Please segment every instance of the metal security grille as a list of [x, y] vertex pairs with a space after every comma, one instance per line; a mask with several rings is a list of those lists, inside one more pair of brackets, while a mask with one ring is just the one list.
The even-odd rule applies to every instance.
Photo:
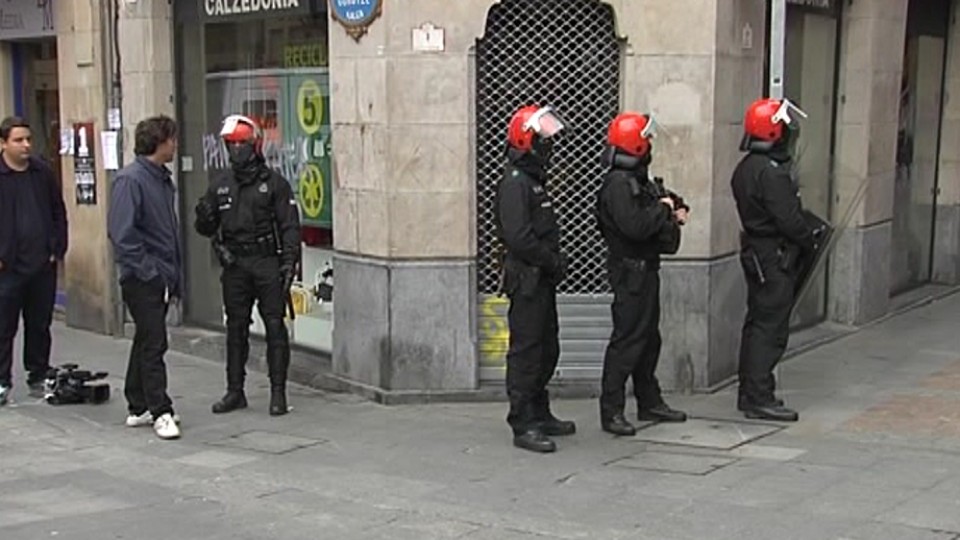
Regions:
[[562, 246], [571, 259], [569, 275], [558, 292], [570, 294], [592, 294], [609, 292], [603, 264], [605, 253], [593, 213], [596, 192], [601, 184], [603, 172], [599, 159], [604, 146], [607, 125], [617, 113], [619, 106], [621, 43], [616, 36], [613, 9], [597, 0], [504, 0], [489, 10], [484, 36], [477, 44], [478, 284], [481, 295], [495, 292], [499, 283], [494, 254], [497, 242], [493, 222], [493, 202], [498, 184], [502, 176], [506, 130], [510, 117], [519, 106], [532, 103], [555, 106], [571, 127], [557, 144], [550, 174], [550, 189], [562, 228]]

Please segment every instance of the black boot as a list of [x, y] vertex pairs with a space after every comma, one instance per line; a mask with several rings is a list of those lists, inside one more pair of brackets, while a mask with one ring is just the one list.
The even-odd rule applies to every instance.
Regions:
[[773, 403], [763, 406], [750, 405], [744, 412], [745, 417], [751, 419], [760, 419], [787, 422], [795, 422], [799, 420], [799, 416], [797, 412], [782, 405]]
[[633, 436], [637, 433], [635, 427], [626, 420], [622, 414], [618, 414], [607, 420], [601, 420], [602, 429], [607, 432], [619, 436]]
[[641, 408], [638, 412], [638, 420], [643, 421], [668, 422], [686, 422], [687, 416], [684, 412], [670, 408], [667, 404], [661, 402], [660, 404], [650, 408]]
[[272, 416], [279, 416], [287, 414], [289, 411], [287, 404], [285, 392], [285, 385], [272, 385], [269, 410], [269, 414]]
[[520, 448], [539, 453], [550, 453], [556, 451], [556, 444], [550, 439], [539, 429], [532, 428], [522, 433], [515, 434], [513, 441], [514, 446]]
[[220, 400], [213, 404], [212, 411], [215, 414], [227, 413], [239, 409], [246, 408], [248, 404], [243, 391], [241, 390], [228, 390], [226, 394]]
[[[740, 411], [745, 411], [750, 408], [750, 404], [748, 398], [739, 394], [737, 402], [737, 409]], [[785, 404], [782, 399], [775, 399], [774, 404], [781, 407]]]
[[576, 433], [576, 425], [574, 421], [565, 420], [561, 420], [552, 415], [552, 413], [548, 413], [547, 419], [541, 422], [541, 429], [545, 435], [552, 436], [564, 436], [571, 435]]

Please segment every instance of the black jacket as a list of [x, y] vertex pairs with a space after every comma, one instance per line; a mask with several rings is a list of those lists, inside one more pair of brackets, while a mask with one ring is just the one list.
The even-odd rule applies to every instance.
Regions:
[[153, 163], [143, 156], [138, 156], [135, 161], [118, 172], [112, 188], [111, 201], [108, 213], [108, 234], [113, 245], [115, 261], [119, 268], [120, 281], [132, 276], [144, 281], [150, 281], [159, 276], [163, 279], [172, 296], [181, 297], [183, 278], [182, 255], [179, 223], [176, 212], [176, 190], [167, 167]]
[[601, 233], [607, 243], [610, 261], [619, 261], [623, 259], [641, 260], [658, 263], [662, 254], [673, 254], [678, 251], [681, 239], [680, 227], [668, 206], [660, 202], [660, 188], [649, 179], [647, 168], [642, 166], [634, 169], [622, 169], [614, 166], [607, 174], [597, 197], [597, 218]]
[[799, 190], [790, 175], [789, 162], [781, 162], [764, 153], [751, 152], [742, 159], [734, 172], [731, 183], [733, 192], [744, 233], [747, 238], [785, 240], [794, 244], [805, 251], [812, 250], [814, 245], [813, 230], [803, 216]]
[[[26, 261], [27, 266], [34, 267], [47, 261], [52, 256], [59, 260], [63, 259], [68, 247], [68, 222], [60, 183], [51, 167], [39, 158], [30, 158], [28, 169], [23, 173], [12, 170], [0, 155], [0, 261], [5, 266], [3, 271], [19, 269], [18, 259], [40, 257], [40, 261]], [[23, 246], [20, 239], [25, 231], [21, 231], [17, 222], [34, 224], [36, 228], [28, 236], [43, 239], [42, 245]], [[20, 200], [34, 203], [28, 206], [17, 204]], [[30, 272], [30, 267], [22, 269]]]
[[529, 155], [514, 154], [506, 166], [495, 200], [494, 220], [498, 236], [506, 249], [506, 259], [520, 261], [527, 265], [541, 268], [548, 273], [556, 272], [560, 264], [560, 230], [553, 204], [546, 187], [546, 175], [542, 168], [535, 164]]
[[284, 177], [261, 163], [249, 178], [241, 178], [232, 170], [227, 171], [212, 182], [202, 200], [215, 210], [214, 219], [209, 221], [198, 215], [195, 224], [196, 231], [203, 236], [213, 237], [220, 233], [220, 240], [226, 247], [236, 249], [260, 243], [266, 238], [272, 238], [279, 250], [282, 264], [293, 267], [299, 262], [301, 249], [300, 226], [298, 208], [292, 189]]

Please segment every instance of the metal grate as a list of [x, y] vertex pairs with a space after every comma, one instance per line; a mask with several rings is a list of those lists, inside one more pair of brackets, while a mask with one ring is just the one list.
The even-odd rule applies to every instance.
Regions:
[[621, 41], [616, 37], [613, 8], [597, 0], [505, 0], [489, 9], [484, 37], [477, 43], [477, 91], [478, 279], [479, 293], [495, 293], [499, 278], [494, 255], [496, 244], [492, 205], [498, 184], [502, 176], [506, 130], [510, 117], [519, 106], [532, 103], [555, 106], [572, 127], [557, 144], [550, 172], [550, 189], [562, 228], [562, 247], [571, 259], [569, 275], [558, 292], [570, 294], [593, 294], [609, 292], [604, 267], [605, 252], [593, 213], [596, 193], [602, 181], [603, 170], [598, 159], [604, 147], [607, 126], [619, 109]]

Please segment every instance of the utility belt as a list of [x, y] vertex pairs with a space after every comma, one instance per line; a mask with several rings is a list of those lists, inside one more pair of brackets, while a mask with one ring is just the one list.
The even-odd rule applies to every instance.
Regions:
[[797, 273], [802, 251], [800, 247], [783, 236], [761, 236], [751, 235], [741, 232], [740, 238], [741, 246], [741, 263], [748, 275], [762, 284], [766, 282], [771, 272], [775, 269], [788, 274], [793, 274]]
[[258, 256], [277, 255], [279, 250], [277, 242], [273, 235], [268, 235], [257, 238], [254, 242], [225, 242], [225, 246], [234, 256]]
[[542, 272], [538, 266], [529, 265], [518, 259], [505, 256], [501, 273], [501, 280], [499, 294], [505, 294], [509, 297], [520, 296], [525, 296], [529, 297], [534, 295], [541, 280]]
[[639, 272], [658, 271], [661, 265], [659, 260], [655, 259], [642, 259], [622, 257], [623, 258], [610, 258], [608, 262], [608, 270], [613, 269], [619, 270], [624, 269], [630, 271]]

